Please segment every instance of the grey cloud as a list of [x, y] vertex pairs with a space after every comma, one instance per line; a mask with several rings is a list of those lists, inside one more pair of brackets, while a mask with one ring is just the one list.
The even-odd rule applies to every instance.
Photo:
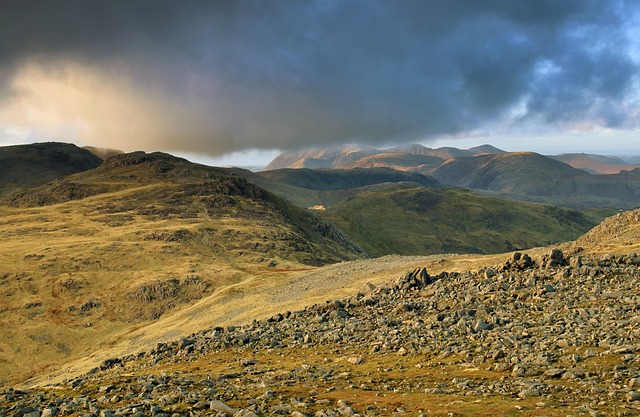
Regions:
[[83, 62], [104, 69], [115, 78], [125, 78], [139, 89], [139, 94], [170, 102], [182, 110], [163, 119], [163, 137], [139, 138], [141, 145], [169, 149], [217, 153], [252, 147], [287, 148], [358, 141], [373, 143], [424, 138], [472, 130], [504, 119], [508, 109], [525, 99], [527, 113], [518, 115], [519, 121], [541, 120], [551, 126], [582, 121], [586, 117], [612, 127], [634, 125], [637, 110], [618, 104], [636, 93], [631, 87], [637, 79], [638, 63], [631, 60], [624, 30], [625, 19], [637, 12], [635, 3], [623, 1], [558, 0], [486, 1], [461, 0], [401, 1], [198, 1], [98, 0], [21, 1], [3, 2], [0, 12], [0, 95], [11, 95], [11, 82], [26, 60], [35, 60], [45, 67], [55, 62]]

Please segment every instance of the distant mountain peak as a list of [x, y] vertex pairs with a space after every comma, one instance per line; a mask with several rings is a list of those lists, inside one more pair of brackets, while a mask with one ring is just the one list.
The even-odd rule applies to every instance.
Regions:
[[490, 154], [502, 154], [507, 152], [488, 144], [484, 144], [476, 147], [469, 148], [468, 151], [471, 151], [477, 154], [483, 154], [481, 153]]
[[[359, 167], [387, 167], [405, 170], [409, 169], [418, 170], [425, 167], [432, 167], [449, 158], [482, 154], [501, 154], [506, 152], [489, 145], [483, 145], [465, 150], [452, 147], [445, 147], [434, 149], [415, 143], [395, 147], [388, 149], [379, 149], [355, 145], [349, 145], [326, 148], [313, 148], [292, 152], [285, 152], [276, 157], [264, 170], [291, 168], [324, 168], [347, 169]], [[423, 159], [417, 159], [413, 156], [431, 157]], [[404, 161], [400, 155], [407, 155]], [[365, 157], [374, 160], [364, 161]], [[390, 159], [389, 154], [396, 154]], [[432, 158], [439, 158], [439, 161]]]
[[562, 154], [549, 156], [552, 158], [565, 163], [575, 168], [580, 169], [595, 174], [616, 174], [624, 170], [632, 170], [636, 168], [636, 165], [631, 164], [618, 157], [612, 156], [606, 156], [583, 153], [566, 153]]

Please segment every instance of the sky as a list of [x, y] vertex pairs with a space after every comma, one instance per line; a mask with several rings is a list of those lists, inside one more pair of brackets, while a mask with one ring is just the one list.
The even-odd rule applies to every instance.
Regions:
[[0, 3], [0, 145], [54, 140], [125, 150], [165, 151], [218, 161], [247, 159], [245, 165], [257, 164], [281, 151], [349, 144], [386, 147], [409, 143], [465, 147], [489, 143], [506, 150], [530, 150], [543, 153], [580, 152], [640, 155], [640, 2], [629, 0], [271, 0], [55, 0], [5, 0]]

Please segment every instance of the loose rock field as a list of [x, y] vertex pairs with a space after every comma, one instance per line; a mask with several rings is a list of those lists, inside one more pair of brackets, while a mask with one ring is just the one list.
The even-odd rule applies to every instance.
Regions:
[[575, 250], [568, 255], [554, 249], [537, 262], [519, 252], [497, 266], [464, 273], [446, 272], [433, 276], [423, 268], [410, 271], [387, 285], [367, 285], [351, 297], [317, 304], [296, 312], [283, 312], [265, 320], [224, 328], [214, 327], [135, 355], [110, 359], [86, 375], [56, 385], [30, 390], [5, 390], [0, 397], [0, 416], [42, 417], [56, 415], [99, 416], [124, 415], [185, 416], [225, 416], [280, 415], [305, 416], [394, 415], [403, 416], [436, 415], [625, 416], [640, 415], [640, 257], [633, 254], [588, 256]]

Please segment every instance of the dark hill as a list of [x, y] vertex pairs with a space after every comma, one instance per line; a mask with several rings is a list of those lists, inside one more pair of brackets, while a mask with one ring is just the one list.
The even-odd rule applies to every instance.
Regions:
[[451, 185], [468, 188], [484, 189], [509, 193], [515, 193], [537, 195], [552, 195], [556, 193], [568, 193], [573, 190], [562, 188], [571, 186], [567, 179], [588, 174], [558, 161], [535, 153], [510, 153], [498, 155], [484, 155], [451, 159], [447, 161], [433, 172], [433, 176], [442, 182]]
[[424, 186], [435, 187], [439, 186], [439, 182], [428, 176], [419, 173], [399, 171], [388, 168], [358, 168], [354, 169], [317, 170], [307, 169], [287, 169], [264, 171], [257, 174], [270, 180], [297, 187], [315, 190], [335, 190], [356, 188], [375, 184], [405, 182], [413, 182]]
[[468, 151], [472, 152], [474, 155], [485, 154], [502, 154], [507, 152], [488, 144], [484, 144], [476, 147], [469, 148]]
[[102, 163], [102, 159], [87, 150], [82, 149], [72, 144], [50, 142], [0, 147], [0, 192], [7, 192], [18, 189], [22, 189], [39, 186], [58, 178], [96, 168]]
[[474, 189], [487, 190], [523, 199], [530, 198], [535, 201], [550, 202], [561, 205], [577, 207], [632, 207], [640, 204], [640, 170], [623, 171], [618, 174], [604, 175], [593, 175], [551, 158], [534, 153], [508, 153], [499, 155], [483, 155], [450, 159], [432, 172], [433, 177], [444, 184]]

